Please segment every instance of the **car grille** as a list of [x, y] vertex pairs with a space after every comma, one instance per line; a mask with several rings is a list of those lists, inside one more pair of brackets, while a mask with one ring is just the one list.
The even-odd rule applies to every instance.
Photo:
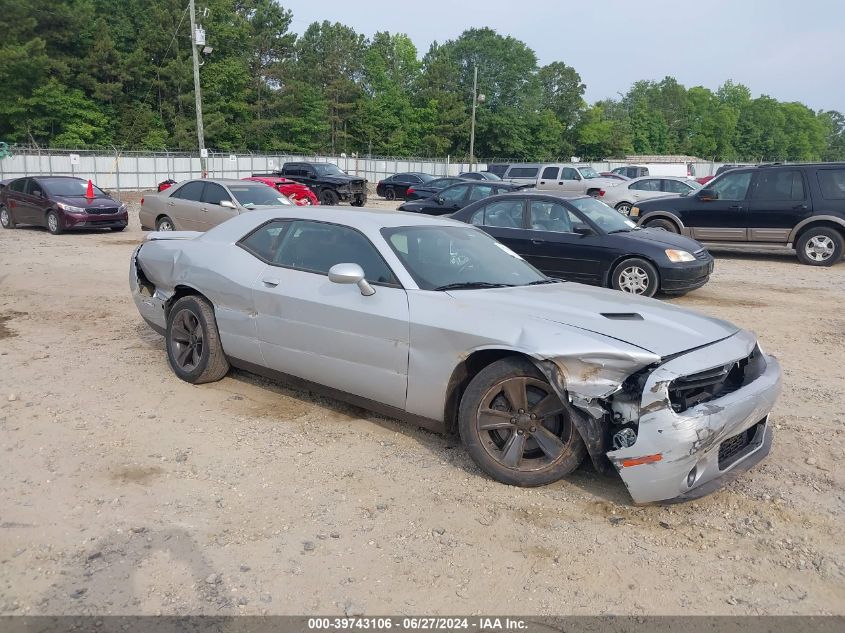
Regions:
[[679, 413], [699, 404], [723, 397], [739, 389], [759, 377], [765, 368], [765, 363], [759, 348], [755, 348], [749, 356], [740, 360], [711, 369], [678, 378], [671, 382], [669, 386], [669, 397], [672, 408], [675, 412]]
[[698, 260], [700, 260], [705, 261], [709, 259], [709, 254], [706, 249], [702, 249], [693, 253], [693, 256]]
[[119, 212], [119, 208], [115, 207], [98, 207], [94, 208], [90, 208], [86, 209], [87, 214], [102, 215], [111, 214], [115, 214]]
[[740, 433], [728, 438], [720, 444], [718, 454], [718, 465], [720, 470], [724, 470], [737, 461], [743, 452], [754, 440], [758, 430], [766, 422], [761, 422]]

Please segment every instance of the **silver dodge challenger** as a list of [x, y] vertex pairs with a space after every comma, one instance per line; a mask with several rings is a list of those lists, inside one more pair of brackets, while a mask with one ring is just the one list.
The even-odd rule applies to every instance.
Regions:
[[179, 378], [195, 384], [223, 379], [231, 366], [275, 378], [443, 433], [458, 432], [468, 453], [481, 470], [500, 482], [521, 486], [545, 485], [569, 475], [587, 455], [598, 470], [619, 472], [635, 503], [682, 501], [707, 494], [767, 456], [772, 442], [768, 417], [780, 392], [781, 372], [776, 359], [763, 353], [753, 334], [726, 322], [658, 301], [546, 277], [506, 247], [475, 227], [442, 218], [389, 211], [286, 207], [242, 214], [206, 232], [153, 232], [133, 254], [130, 267], [130, 290], [143, 319], [165, 338], [169, 364]]

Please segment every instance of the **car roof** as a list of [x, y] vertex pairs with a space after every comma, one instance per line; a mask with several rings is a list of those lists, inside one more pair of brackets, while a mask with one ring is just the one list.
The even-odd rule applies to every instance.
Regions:
[[388, 228], [410, 226], [457, 226], [466, 227], [465, 223], [438, 216], [398, 211], [389, 209], [357, 208], [353, 211], [346, 207], [318, 206], [299, 207], [294, 205], [279, 206], [274, 208], [255, 210], [237, 216], [207, 231], [200, 239], [225, 242], [236, 241], [255, 228], [269, 221], [279, 219], [310, 220], [337, 224], [356, 228], [365, 232], [376, 232], [382, 228]]
[[[249, 184], [250, 180], [244, 179], [222, 178], [194, 178], [189, 181], [209, 182], [228, 186]], [[262, 175], [255, 178], [264, 178]], [[273, 175], [267, 178], [275, 178]], [[188, 180], [183, 182], [189, 182]], [[183, 184], [182, 182], [177, 184]]]

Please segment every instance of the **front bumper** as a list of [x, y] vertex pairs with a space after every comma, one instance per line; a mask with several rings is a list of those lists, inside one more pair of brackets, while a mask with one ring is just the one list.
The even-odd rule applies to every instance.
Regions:
[[[650, 375], [643, 390], [637, 439], [631, 447], [606, 453], [626, 485], [635, 503], [683, 501], [708, 494], [760, 461], [770, 450], [772, 437], [767, 418], [781, 390], [781, 369], [775, 357], [763, 355], [765, 367], [760, 375], [735, 391], [677, 413], [670, 407], [669, 386], [673, 380], [743, 358], [750, 354], [756, 344], [753, 334], [742, 331], [727, 339], [680, 356], [661, 365]], [[728, 459], [720, 458], [720, 447], [744, 432], [748, 435], [747, 442], [742, 449]]]
[[690, 291], [705, 285], [714, 269], [714, 261], [711, 255], [708, 260], [699, 260], [685, 264], [661, 267], [659, 271], [661, 278], [661, 291], [668, 293]]
[[124, 227], [128, 225], [128, 212], [113, 214], [77, 214], [61, 212], [63, 228], [68, 229]]

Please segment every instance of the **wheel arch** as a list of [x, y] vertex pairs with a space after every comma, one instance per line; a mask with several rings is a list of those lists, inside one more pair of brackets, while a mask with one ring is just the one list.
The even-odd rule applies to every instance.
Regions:
[[522, 351], [511, 348], [496, 347], [475, 350], [457, 364], [453, 370], [447, 385], [444, 407], [444, 426], [446, 434], [453, 434], [457, 432], [457, 425], [459, 406], [464, 393], [472, 378], [489, 365], [504, 358], [513, 357], [520, 357], [535, 363], [537, 359]]
[[794, 244], [801, 236], [809, 230], [816, 228], [830, 228], [836, 230], [845, 238], [845, 220], [832, 216], [822, 215], [824, 216], [815, 216], [807, 218], [798, 224], [791, 232], [787, 242]]
[[214, 303], [203, 293], [194, 287], [184, 284], [179, 284], [174, 288], [174, 292], [167, 300], [164, 305], [165, 321], [169, 316], [170, 311], [173, 305], [180, 299], [187, 296], [198, 296], [206, 300], [214, 309]]
[[644, 226], [649, 221], [657, 219], [664, 219], [673, 222], [678, 228], [679, 234], [686, 235], [688, 234], [687, 230], [683, 222], [676, 214], [666, 211], [657, 210], [659, 211], [648, 212], [638, 220], [638, 226]]

